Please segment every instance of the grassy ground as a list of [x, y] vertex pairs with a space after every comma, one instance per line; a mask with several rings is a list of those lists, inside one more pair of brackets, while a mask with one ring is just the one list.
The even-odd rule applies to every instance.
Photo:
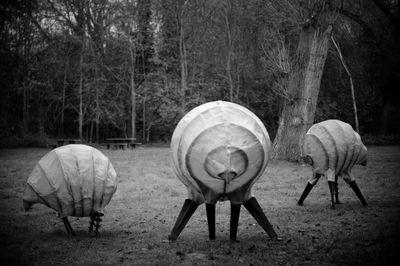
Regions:
[[66, 234], [63, 224], [51, 209], [36, 204], [30, 212], [23, 212], [21, 197], [25, 180], [36, 163], [49, 149], [12, 149], [0, 150], [0, 263], [4, 265], [14, 264], [41, 265], [239, 265], [386, 265], [399, 261], [400, 227], [400, 146], [370, 146], [368, 167], [356, 166], [353, 172], [360, 188], [369, 203], [369, 207], [362, 207], [356, 196], [343, 180], [339, 180], [339, 192], [343, 203], [334, 210], [330, 210], [329, 191], [326, 180], [322, 179], [311, 192], [302, 207], [296, 206], [296, 202], [303, 190], [311, 172], [308, 166], [280, 161], [270, 161], [266, 172], [253, 188], [253, 192], [282, 241], [269, 240], [268, 236], [243, 207], [238, 232], [239, 243], [230, 243], [229, 236], [230, 203], [220, 202], [216, 209], [216, 241], [209, 241], [205, 209], [204, 205], [200, 206], [176, 242], [171, 243], [166, 240], [186, 196], [186, 189], [174, 175], [169, 162], [169, 148], [141, 148], [130, 151], [103, 151], [111, 160], [118, 173], [119, 181], [117, 192], [106, 209], [99, 238], [87, 233], [89, 218], [69, 218], [77, 236], [73, 237]]

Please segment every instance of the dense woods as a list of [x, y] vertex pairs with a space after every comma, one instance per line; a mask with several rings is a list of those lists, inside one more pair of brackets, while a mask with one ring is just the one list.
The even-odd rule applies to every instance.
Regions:
[[355, 128], [357, 118], [361, 135], [394, 138], [400, 131], [400, 95], [399, 91], [400, 29], [398, 1], [388, 0], [345, 1], [299, 0], [164, 0], [19, 0], [7, 0], [0, 3], [0, 68], [1, 99], [0, 133], [1, 146], [42, 144], [54, 137], [77, 137], [89, 142], [99, 143], [106, 137], [135, 137], [144, 143], [169, 140], [172, 132], [180, 118], [192, 108], [207, 101], [220, 100], [236, 102], [250, 109], [261, 118], [274, 141], [274, 157], [296, 159], [299, 154], [298, 144], [307, 129], [315, 122], [331, 118], [339, 119], [349, 123]]

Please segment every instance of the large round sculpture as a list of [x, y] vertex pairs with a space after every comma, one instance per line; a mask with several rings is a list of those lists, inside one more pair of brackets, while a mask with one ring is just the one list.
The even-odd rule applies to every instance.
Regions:
[[336, 199], [336, 203], [340, 203], [338, 197], [338, 188], [337, 183], [340, 176], [349, 184], [359, 198], [363, 205], [367, 204], [356, 183], [354, 176], [350, 173], [353, 166], [357, 164], [366, 165], [367, 161], [367, 149], [363, 144], [359, 135], [349, 124], [338, 120], [327, 120], [313, 125], [306, 134], [303, 141], [303, 154], [307, 163], [311, 164], [313, 171], [313, 175], [308, 181], [307, 185], [303, 193], [298, 202], [299, 205], [302, 205], [304, 200], [322, 175], [327, 178], [331, 194], [332, 208], [335, 208], [334, 195]]
[[102, 211], [110, 201], [117, 187], [116, 173], [110, 161], [103, 153], [92, 147], [80, 144], [71, 144], [54, 149], [41, 158], [32, 171], [28, 178], [23, 195], [23, 203], [25, 210], [29, 210], [32, 205], [36, 203], [41, 203], [55, 210], [62, 219], [68, 233], [74, 234], [71, 226], [66, 216], [84, 217], [89, 216], [91, 217], [89, 232], [95, 227], [96, 234], [100, 225]]
[[256, 200], [251, 194], [251, 188], [263, 173], [268, 161], [271, 142], [264, 126], [257, 116], [247, 109], [237, 104], [221, 101], [207, 103], [195, 108], [185, 115], [178, 124], [172, 136], [171, 146], [173, 166], [176, 174], [188, 190], [188, 196], [169, 238], [175, 241], [197, 207], [205, 201], [211, 240], [215, 238], [215, 204], [220, 200], [230, 199], [231, 203], [231, 239], [236, 240], [237, 225], [242, 203], [272, 238], [277, 236]]

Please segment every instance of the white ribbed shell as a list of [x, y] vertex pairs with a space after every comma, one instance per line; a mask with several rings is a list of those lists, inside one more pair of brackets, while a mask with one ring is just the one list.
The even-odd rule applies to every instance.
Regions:
[[[181, 119], [173, 134], [171, 142], [172, 158], [174, 169], [178, 177], [188, 189], [190, 199], [200, 202], [214, 203], [226, 196], [234, 203], [241, 203], [250, 197], [251, 187], [263, 173], [269, 159], [270, 143], [269, 136], [263, 124], [255, 114], [240, 105], [228, 102], [217, 101], [204, 104], [193, 109]], [[227, 172], [236, 172], [236, 177], [231, 180], [226, 181], [220, 175]]]
[[351, 168], [356, 164], [361, 164], [367, 161], [367, 149], [363, 144], [359, 135], [349, 124], [338, 120], [327, 120], [313, 125], [308, 131], [305, 136], [303, 144], [303, 154], [311, 157], [313, 161], [313, 169], [315, 173], [325, 175], [328, 170], [329, 169], [338, 176], [345, 172], [350, 172]]
[[117, 184], [116, 173], [111, 163], [107, 157], [97, 149], [86, 145], [76, 144], [71, 144], [54, 149], [45, 155], [35, 166], [28, 178], [23, 197], [24, 203], [30, 205], [37, 203], [42, 203], [57, 211], [61, 217], [70, 216], [78, 216], [76, 217], [88, 216], [94, 212], [100, 212], [108, 204], [116, 190]]

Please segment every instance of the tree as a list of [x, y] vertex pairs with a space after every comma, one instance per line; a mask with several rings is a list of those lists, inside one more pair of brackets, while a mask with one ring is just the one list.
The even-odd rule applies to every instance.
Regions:
[[[399, 8], [398, 1], [374, 0], [358, 2], [348, 1], [343, 2], [338, 11], [341, 16], [342, 23], [348, 26], [356, 36], [350, 36], [354, 42], [348, 46], [357, 46], [353, 53], [347, 55], [355, 58], [356, 61], [352, 67], [359, 69], [365, 75], [360, 75], [359, 80], [360, 86], [367, 88], [371, 88], [369, 92], [369, 101], [364, 101], [364, 113], [366, 114], [364, 119], [360, 118], [360, 128], [370, 133], [379, 133], [383, 135], [396, 133], [400, 124], [395, 122], [399, 120], [399, 107], [400, 95], [396, 85], [400, 82], [400, 44], [399, 40], [400, 30]], [[370, 112], [379, 108], [382, 112]], [[376, 108], [366, 108], [368, 107], [374, 104]], [[359, 92], [363, 93], [365, 89]], [[364, 127], [361, 122], [365, 123]]]
[[[374, 3], [389, 22], [391, 30], [391, 41], [388, 49], [391, 51], [390, 55], [386, 54], [386, 57], [388, 65], [386, 82], [384, 89], [384, 105], [380, 127], [380, 132], [383, 136], [389, 133], [389, 126], [392, 119], [391, 113], [399, 113], [400, 92], [397, 88], [400, 81], [400, 9], [398, 1], [372, 0]], [[396, 10], [396, 1], [397, 3], [397, 13]]]
[[207, 101], [230, 100], [246, 106], [262, 119], [274, 141], [273, 155], [277, 158], [298, 159], [302, 136], [315, 119], [337, 118], [353, 124], [351, 94], [348, 88], [348, 78], [332, 45], [329, 49], [330, 32], [334, 30], [335, 39], [340, 45], [344, 61], [351, 72], [359, 112], [360, 130], [364, 133], [395, 133], [400, 127], [397, 111], [398, 91], [398, 37], [397, 1], [381, 0], [358, 1], [288, 0], [252, 0], [248, 1], [228, 0], [137, 0], [121, 1], [99, 0], [40, 0], [10, 2], [0, 5], [1, 69], [0, 79], [2, 91], [0, 125], [3, 133], [12, 136], [50, 135], [79, 136], [89, 142], [112, 136], [135, 136], [137, 131], [142, 131], [143, 141], [167, 140], [183, 113]]
[[278, 159], [298, 160], [301, 153], [301, 142], [307, 130], [314, 122], [314, 118], [323, 70], [328, 51], [330, 34], [332, 30], [332, 25], [335, 19], [335, 15], [329, 1], [310, 1], [306, 3], [299, 1], [285, 1], [281, 2], [274, 2], [275, 7], [278, 12], [291, 12], [286, 15], [298, 30], [297, 33], [297, 44], [292, 46], [287, 57], [290, 63], [286, 84], [283, 88], [285, 96], [281, 114], [279, 120], [279, 126], [273, 144], [272, 157]]

